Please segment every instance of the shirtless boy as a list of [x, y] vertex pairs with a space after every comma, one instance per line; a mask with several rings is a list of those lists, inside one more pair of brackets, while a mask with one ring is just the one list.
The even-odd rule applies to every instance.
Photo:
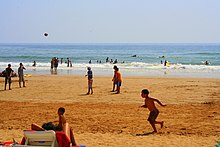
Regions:
[[148, 109], [150, 112], [148, 119], [148, 120], [150, 123], [154, 131], [152, 132], [154, 133], [158, 132], [157, 131], [155, 124], [160, 124], [162, 129], [163, 126], [163, 123], [165, 122], [161, 121], [156, 121], [156, 119], [159, 113], [159, 111], [156, 107], [154, 102], [156, 102], [162, 106], [167, 106], [163, 104], [158, 100], [154, 98], [149, 97], [149, 91], [147, 89], [143, 89], [141, 93], [142, 98], [146, 99], [145, 100], [145, 104], [142, 106], [140, 107], [148, 108]]
[[[66, 121], [65, 116], [64, 118], [65, 108], [61, 107], [58, 109], [58, 113], [57, 111], [59, 118], [59, 124], [57, 125], [52, 124], [52, 128], [54, 128], [51, 130], [58, 131], [62, 131], [67, 135], [71, 142], [73, 146], [77, 144], [76, 143], [74, 137], [72, 128], [70, 128], [68, 123]], [[34, 123], [31, 125], [31, 129], [33, 130], [40, 131], [48, 130], [43, 127], [45, 124], [49, 124], [47, 123], [43, 124], [43, 126], [42, 127]], [[58, 121], [53, 121], [56, 122]], [[51, 123], [53, 122], [48, 122]]]

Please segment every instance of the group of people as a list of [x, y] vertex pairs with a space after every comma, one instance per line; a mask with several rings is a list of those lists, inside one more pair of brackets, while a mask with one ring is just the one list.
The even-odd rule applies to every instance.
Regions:
[[[2, 73], [5, 78], [5, 84], [4, 89], [5, 91], [8, 83], [9, 87], [9, 90], [12, 90], [11, 86], [12, 80], [11, 78], [15, 76], [16, 76], [16, 75], [11, 67], [11, 64], [8, 64], [8, 66]], [[25, 87], [24, 71], [25, 70], [27, 69], [22, 65], [24, 64], [20, 63], [18, 69], [19, 85], [20, 89], [21, 87], [21, 83], [23, 83], [23, 87]]]
[[[114, 71], [114, 75], [112, 80], [113, 82], [113, 87], [112, 92], [115, 92], [115, 90], [117, 95], [118, 94], [120, 93], [120, 88], [122, 84], [122, 77], [120, 71], [119, 73], [119, 68], [116, 66], [113, 67]], [[92, 67], [87, 67], [87, 71], [88, 70], [86, 75], [84, 75], [88, 77], [88, 90], [87, 95], [90, 94], [91, 91], [91, 94], [93, 94], [93, 90], [92, 86], [93, 82], [93, 74], [91, 68]], [[116, 87], [116, 90], [115, 89]]]
[[[155, 103], [156, 101], [159, 105], [163, 106], [167, 106], [163, 104], [158, 100], [158, 99], [150, 97], [148, 89], [143, 89], [141, 92], [141, 97], [145, 99], [145, 103], [140, 107], [148, 108], [148, 109], [150, 112], [148, 119], [148, 120], [151, 125], [153, 129], [153, 133], [156, 133], [157, 131], [155, 124], [160, 124], [161, 128], [163, 127], [164, 122], [162, 121], [156, 121], [156, 117], [157, 118], [159, 114], [159, 110], [156, 108]], [[112, 81], [113, 81], [113, 85], [112, 92], [115, 92], [115, 87], [116, 89], [116, 94], [119, 94], [120, 92], [120, 88], [122, 84], [122, 77], [120, 71], [119, 73], [119, 68], [116, 66], [113, 67], [114, 71], [114, 75]], [[90, 94], [90, 90], [92, 95], [93, 93], [92, 85], [93, 81], [93, 76], [92, 72], [91, 67], [87, 67], [87, 73], [88, 74], [84, 75], [88, 77], [88, 90], [87, 94]]]
[[[35, 123], [31, 124], [31, 128], [32, 130], [41, 131], [49, 130], [60, 131], [64, 132], [69, 139], [70, 141], [70, 146], [75, 146], [76, 144], [75, 137], [74, 139], [74, 134], [72, 129], [66, 121], [65, 116], [64, 118], [65, 108], [61, 107], [58, 110], [57, 115], [58, 113], [58, 124], [55, 124], [57, 121], [45, 123], [41, 126]], [[153, 132], [151, 133], [157, 133], [156, 124], [159, 124], [161, 128], [163, 127], [164, 123], [163, 121], [156, 121], [156, 117], [157, 118], [159, 114], [159, 110], [156, 108], [155, 103], [155, 102], [164, 107], [165, 105], [161, 103], [158, 99], [150, 97], [148, 89], [143, 89], [141, 92], [141, 97], [145, 99], [144, 105], [140, 106], [146, 109], [147, 107], [150, 112], [150, 113], [147, 120], [148, 120], [151, 125], [153, 129]], [[88, 72], [92, 70], [88, 68]], [[91, 76], [90, 74], [86, 76]]]
[[[114, 59], [109, 59], [109, 57], [106, 58], [106, 63], [117, 64], [118, 62], [118, 60], [117, 59], [113, 60]], [[100, 60], [96, 60], [96, 63], [100, 63], [101, 65], [102, 61]], [[92, 62], [92, 60], [88, 60], [90, 61], [87, 63], [91, 64]], [[126, 63], [124, 61], [120, 63]]]
[[[58, 125], [54, 125], [52, 122], [46, 123], [41, 126], [34, 124], [31, 125], [32, 130], [42, 131], [43, 130], [48, 130], [61, 131], [65, 132], [65, 133], [70, 140], [72, 145], [76, 145], [75, 139], [74, 138], [73, 131], [69, 126], [69, 125], [66, 121], [65, 116], [64, 118], [65, 109], [61, 107], [58, 110], [59, 121]], [[159, 105], [163, 106], [167, 106], [163, 104], [157, 99], [149, 96], [149, 92], [146, 88], [141, 91], [141, 97], [145, 99], [144, 103], [145, 104], [140, 107], [148, 108], [150, 112], [148, 119], [148, 120], [151, 125], [153, 129], [153, 133], [157, 132], [156, 126], [154, 125], [159, 124], [160, 124], [161, 128], [163, 127], [164, 123], [163, 121], [156, 121], [156, 117], [157, 118], [159, 114], [159, 110], [156, 108], [155, 103], [156, 101]], [[116, 95], [120, 93], [120, 88], [122, 84], [122, 77], [118, 67], [114, 65], [113, 70], [114, 68], [114, 75], [112, 79], [113, 83], [113, 85], [112, 92], [116, 91]], [[88, 74], [84, 75], [88, 77], [88, 90], [87, 94], [93, 94], [93, 90], [92, 86], [93, 82], [93, 74], [91, 68], [92, 67], [87, 67], [87, 73]], [[8, 64], [8, 66], [5, 70], [5, 91], [6, 89], [7, 81], [9, 84], [9, 90], [11, 90], [11, 78], [13, 74], [13, 71], [10, 64]], [[23, 82], [23, 87], [25, 87], [24, 72], [22, 71], [26, 69], [25, 68], [21, 62], [18, 71], [19, 83], [19, 87], [21, 87], [21, 82]]]
[[55, 72], [57, 71], [58, 63], [59, 63], [59, 59], [55, 57], [54, 56], [51, 60], [51, 70], [52, 72], [54, 68]]

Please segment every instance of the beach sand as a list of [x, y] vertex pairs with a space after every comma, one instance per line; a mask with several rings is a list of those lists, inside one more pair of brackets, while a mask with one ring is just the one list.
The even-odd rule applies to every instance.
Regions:
[[[31, 123], [42, 124], [49, 121], [58, 120], [57, 109], [64, 106], [66, 110], [65, 115], [67, 119], [74, 131], [77, 144], [83, 144], [89, 147], [103, 147], [107, 146], [116, 147], [122, 147], [165, 146], [187, 146], [198, 147], [203, 146], [207, 147], [211, 146], [215, 146], [220, 139], [220, 79], [204, 78], [177, 78], [155, 77], [123, 77], [123, 81], [121, 89], [121, 94], [115, 94], [111, 92], [112, 88], [112, 77], [95, 77], [93, 85], [94, 91], [94, 95], [86, 95], [87, 91], [87, 78], [78, 76], [61, 76], [53, 75], [49, 76], [38, 76], [26, 77], [27, 88], [18, 88], [18, 78], [13, 78], [12, 90], [3, 91], [3, 78], [0, 79], [0, 115], [0, 142], [11, 141], [13, 137], [19, 142], [23, 136], [22, 131], [30, 128]], [[157, 98], [163, 103], [168, 105], [164, 107], [156, 105], [160, 112], [157, 120], [164, 120], [164, 127], [157, 126], [158, 130], [158, 134], [151, 134], [152, 129], [147, 120], [149, 112], [147, 108], [140, 108], [144, 103], [144, 99], [140, 97], [140, 93], [143, 88], [149, 89], [151, 97]]]

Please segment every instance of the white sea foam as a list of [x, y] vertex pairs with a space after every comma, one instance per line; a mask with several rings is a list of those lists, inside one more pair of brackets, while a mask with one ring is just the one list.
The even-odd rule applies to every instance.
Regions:
[[[70, 74], [68, 75], [74, 74], [72, 75], [79, 74], [83, 74], [85, 73], [88, 66], [90, 66], [95, 74], [98, 75], [108, 75], [106, 76], [112, 75], [113, 71], [113, 66], [116, 65], [118, 66], [121, 72], [125, 75], [139, 76], [148, 75], [152, 76], [153, 75], [160, 75], [158, 76], [170, 74], [171, 75], [183, 75], [187, 74], [187, 76], [195, 74], [200, 76], [201, 78], [203, 74], [204, 75], [208, 75], [205, 77], [214, 77], [219, 77], [220, 79], [220, 66], [204, 65], [194, 65], [174, 64], [170, 64], [170, 66], [165, 66], [162, 64], [152, 64], [140, 62], [132, 62], [130, 63], [126, 63], [112, 64], [108, 63], [98, 64], [78, 63], [74, 63], [73, 62], [72, 67], [67, 67], [67, 64], [63, 63], [64, 64], [59, 64], [58, 69], [59, 74]], [[36, 67], [32, 67], [33, 63], [28, 62], [22, 64], [27, 68], [26, 72], [34, 74], [45, 74], [49, 73], [51, 64], [49, 62], [47, 63], [42, 63], [38, 62]], [[4, 62], [0, 62], [0, 70], [4, 70], [7, 66], [9, 63]], [[12, 70], [13, 68], [16, 72], [19, 65], [19, 63], [10, 63], [12, 66]]]

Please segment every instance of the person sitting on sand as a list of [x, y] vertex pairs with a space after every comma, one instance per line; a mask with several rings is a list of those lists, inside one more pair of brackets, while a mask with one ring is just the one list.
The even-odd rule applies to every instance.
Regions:
[[157, 116], [159, 115], [159, 111], [156, 107], [154, 102], [156, 102], [162, 106], [167, 106], [163, 104], [159, 101], [160, 100], [150, 97], [149, 96], [149, 91], [147, 89], [143, 89], [141, 93], [142, 98], [146, 99], [145, 100], [145, 104], [140, 107], [148, 108], [150, 112], [148, 119], [148, 120], [150, 123], [154, 131], [152, 132], [156, 133], [157, 131], [155, 124], [160, 124], [162, 129], [163, 126], [163, 123], [165, 122], [161, 121], [156, 121]]
[[47, 130], [62, 131], [65, 133], [70, 140], [73, 146], [77, 144], [76, 143], [74, 137], [72, 128], [70, 128], [68, 123], [66, 121], [65, 116], [64, 118], [65, 108], [61, 107], [58, 110], [59, 121], [58, 125], [54, 125], [52, 122], [44, 123], [42, 126], [42, 127], [36, 124], [35, 123], [31, 124], [31, 128], [32, 130], [41, 131]]

